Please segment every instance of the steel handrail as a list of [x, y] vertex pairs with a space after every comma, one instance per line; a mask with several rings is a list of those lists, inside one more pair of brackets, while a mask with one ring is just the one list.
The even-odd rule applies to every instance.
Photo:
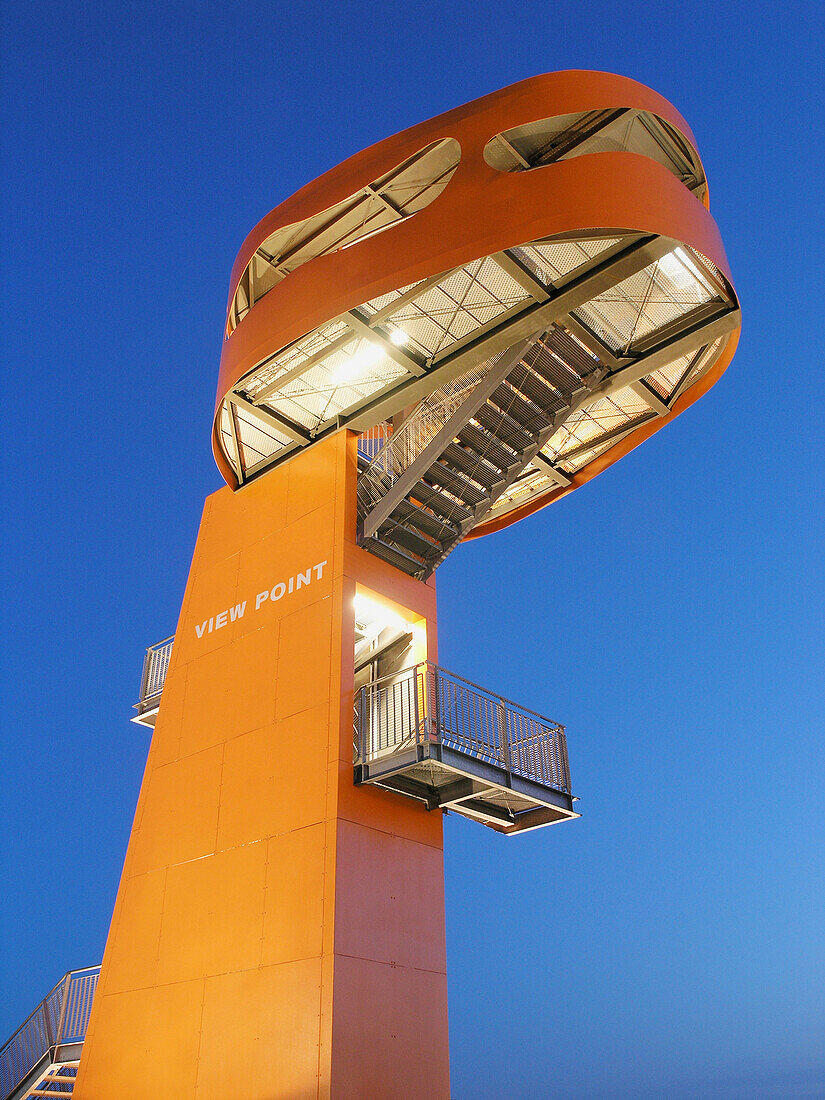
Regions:
[[434, 670], [438, 675], [463, 684], [472, 688], [484, 696], [503, 703], [517, 711], [531, 716], [538, 719], [547, 726], [562, 730], [566, 728], [544, 715], [525, 707], [513, 700], [454, 673], [430, 661], [425, 661], [398, 672], [389, 673], [384, 676], [371, 681], [367, 687], [371, 688], [377, 686], [390, 679], [398, 680], [403, 676], [425, 667]]
[[495, 765], [510, 775], [516, 775], [571, 794], [569, 768], [564, 727], [527, 708], [427, 661], [386, 675], [361, 688], [355, 701], [356, 729], [356, 761], [363, 765], [430, 741]]
[[420, 404], [386, 439], [364, 469], [360, 471], [358, 481], [358, 498], [362, 509], [368, 509], [382, 499], [391, 483], [419, 457], [471, 391], [480, 384], [489, 369], [489, 363], [483, 363], [472, 368], [435, 391]]

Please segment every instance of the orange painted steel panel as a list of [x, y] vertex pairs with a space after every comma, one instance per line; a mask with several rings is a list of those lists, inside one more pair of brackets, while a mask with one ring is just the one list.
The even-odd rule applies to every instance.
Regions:
[[[197, 1092], [193, 1094], [198, 1100], [231, 1100], [235, 1098], [259, 1097], [268, 1100], [314, 1100], [323, 1094], [323, 1075], [319, 1067], [317, 1036], [318, 1005], [323, 994], [320, 958], [309, 958], [280, 965], [217, 976], [206, 980], [202, 1023], [204, 1036], [221, 1036], [221, 1043], [202, 1043], [198, 1064]], [[289, 1032], [283, 1028], [284, 1016], [293, 1023]], [[243, 1066], [243, 1076], [238, 1075], [238, 1066]]]
[[[333, 1100], [418, 1100], [449, 1096], [448, 1066], [439, 1049], [428, 1048], [428, 1035], [447, 1034], [446, 974], [437, 971], [404, 967], [341, 956], [337, 966], [333, 998], [333, 1012], [339, 1028], [332, 1056], [331, 1093]], [[347, 1010], [350, 1004], [369, 1004], [371, 1027], [364, 1028], [357, 1014]], [[403, 1040], [410, 1027], [419, 1032], [422, 1041], [416, 1052]], [[369, 1065], [372, 1076], [367, 1080], [352, 1076], [352, 1065]]]
[[116, 937], [119, 949], [113, 953], [103, 981], [99, 982], [97, 995], [127, 992], [138, 988], [154, 986], [156, 981], [158, 947], [160, 936], [167, 871], [166, 867], [125, 879], [121, 887], [120, 905], [113, 921], [110, 937]]
[[[127, 866], [132, 874], [139, 874], [210, 855], [214, 852], [220, 805], [220, 791], [223, 748], [220, 744], [155, 768], [150, 756], [144, 778], [143, 804], [139, 805], [127, 855]], [[185, 710], [182, 726], [188, 726]]]
[[[218, 831], [218, 847], [230, 847], [244, 842], [245, 837], [257, 831], [261, 836], [274, 835], [325, 821], [327, 798], [327, 745], [312, 735], [315, 729], [329, 727], [329, 703], [310, 709], [279, 722], [258, 729], [233, 739], [225, 747], [222, 780], [223, 796]], [[302, 772], [300, 782], [287, 787], [283, 782], [284, 762], [291, 758], [297, 744], [301, 746]]]
[[159, 941], [156, 980], [158, 986], [199, 979], [208, 975], [252, 969], [260, 965], [268, 863], [267, 840], [261, 839], [215, 853], [208, 857], [168, 867], [163, 902], [163, 916]]
[[99, 988], [96, 994], [73, 1097], [113, 1100], [120, 1097], [170, 1100], [174, 1097], [196, 1097], [204, 985], [203, 979], [198, 981], [140, 988], [126, 992], [102, 995]]
[[[693, 135], [682, 116], [658, 94], [631, 79], [604, 73], [573, 71], [536, 76], [425, 122], [362, 151], [308, 185], [273, 210], [247, 237], [232, 270], [229, 304], [252, 254], [276, 229], [308, 217], [343, 200], [432, 141], [451, 136], [461, 143], [461, 161], [446, 188], [432, 203], [402, 223], [346, 249], [310, 260], [288, 275], [255, 304], [223, 344], [212, 449], [227, 484], [238, 485], [218, 443], [217, 418], [222, 400], [243, 375], [268, 357], [329, 320], [381, 294], [501, 250], [554, 234], [597, 228], [659, 234], [699, 250], [730, 279], [729, 267], [717, 227], [704, 204], [663, 166], [639, 154], [620, 152], [590, 154], [523, 173], [504, 173], [491, 168], [482, 157], [485, 145], [498, 132], [551, 116], [603, 108], [626, 107], [649, 111], [669, 122], [695, 146]], [[563, 494], [553, 491], [498, 520], [478, 526], [477, 535], [496, 529]], [[672, 419], [688, 401], [635, 436], [637, 443]], [[729, 362], [736, 341], [733, 334], [721, 361]], [[625, 452], [618, 446], [609, 452], [613, 462]], [[572, 488], [586, 479], [575, 478]]]
[[268, 841], [266, 901], [261, 937], [261, 965], [268, 965], [299, 959], [322, 956], [323, 947], [325, 902], [329, 900], [325, 894], [326, 853], [335, 849], [332, 822], [323, 822], [270, 837]]
[[[407, 1096], [422, 1057], [435, 1084], [425, 1095], [449, 1096], [441, 816], [408, 799], [354, 787], [352, 765], [354, 594], [359, 584], [426, 623], [428, 644], [435, 636], [435, 589], [380, 564], [355, 546], [355, 435], [340, 432], [235, 494], [223, 488], [206, 503], [110, 931], [75, 1094], [81, 1100], [157, 1100], [164, 1097]], [[380, 1052], [388, 1019], [380, 1013], [389, 989], [392, 999], [393, 1043]], [[364, 973], [354, 978], [352, 954], [364, 954]], [[396, 937], [404, 956], [391, 950]], [[405, 1018], [400, 1004], [414, 1007]]]
[[[443, 892], [440, 887], [443, 856], [441, 847], [425, 843], [411, 843], [388, 830], [382, 820], [381, 827], [369, 826], [342, 819], [338, 822], [339, 850], [337, 868], [340, 882], [348, 885], [336, 895], [336, 951], [349, 957], [446, 973], [446, 945], [444, 935]], [[411, 937], [407, 929], [409, 912], [420, 913], [422, 933]], [[364, 906], [363, 898], [370, 898], [370, 906]]]

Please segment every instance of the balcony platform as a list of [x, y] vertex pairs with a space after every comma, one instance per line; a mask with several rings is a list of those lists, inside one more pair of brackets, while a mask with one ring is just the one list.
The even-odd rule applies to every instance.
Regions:
[[363, 687], [356, 700], [356, 756], [353, 775], [356, 785], [371, 784], [424, 802], [429, 810], [444, 809], [477, 820], [500, 832], [511, 834], [579, 817], [572, 805], [564, 728], [431, 664], [423, 664]]
[[152, 730], [156, 723], [164, 684], [169, 665], [174, 639], [173, 635], [147, 648], [143, 665], [139, 701], [133, 708], [137, 713], [129, 720]]

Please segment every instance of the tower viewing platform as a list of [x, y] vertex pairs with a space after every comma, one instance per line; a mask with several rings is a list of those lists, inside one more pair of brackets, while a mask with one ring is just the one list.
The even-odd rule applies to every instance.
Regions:
[[[478, 101], [471, 112], [451, 112], [367, 150], [309, 186], [271, 213], [250, 235], [235, 265], [212, 444], [229, 485], [240, 486], [343, 427], [364, 434], [372, 444], [359, 470], [359, 535], [362, 545], [413, 576], [427, 577], [462, 539], [498, 529], [581, 486], [688, 406], [715, 381], [733, 354], [741, 317], [716, 226], [709, 214], [705, 172], [686, 121], [665, 100], [637, 84], [608, 74], [558, 73], [522, 83], [517, 108], [501, 92]], [[372, 181], [348, 192], [354, 177]]]
[[427, 662], [360, 687], [355, 703], [355, 782], [373, 784], [422, 801], [430, 810], [443, 809], [480, 821], [498, 831], [510, 834], [580, 816], [573, 811], [564, 727]]
[[[152, 729], [151, 744], [74, 1092], [77, 1100], [288, 1096], [297, 1100], [450, 1097], [443, 847], [443, 813], [460, 814], [504, 835], [577, 819], [564, 726], [445, 669], [438, 649], [436, 569], [464, 540], [496, 532], [581, 487], [687, 409], [716, 382], [734, 355], [741, 316], [724, 249], [709, 209], [706, 174], [687, 123], [666, 100], [634, 81], [605, 73], [567, 72], [535, 77], [420, 124], [360, 152], [282, 202], [253, 229], [239, 251], [230, 279], [212, 431], [212, 451], [225, 484], [207, 498], [175, 634], [147, 650], [134, 722]], [[548, 540], [546, 572], [557, 574], [564, 531]]]

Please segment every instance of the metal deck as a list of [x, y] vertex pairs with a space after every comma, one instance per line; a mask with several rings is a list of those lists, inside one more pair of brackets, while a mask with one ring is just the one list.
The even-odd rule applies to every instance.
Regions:
[[372, 784], [424, 802], [428, 809], [446, 809], [479, 821], [500, 832], [515, 833], [581, 816], [574, 811], [564, 727], [427, 662], [362, 687], [355, 701], [355, 784]]

